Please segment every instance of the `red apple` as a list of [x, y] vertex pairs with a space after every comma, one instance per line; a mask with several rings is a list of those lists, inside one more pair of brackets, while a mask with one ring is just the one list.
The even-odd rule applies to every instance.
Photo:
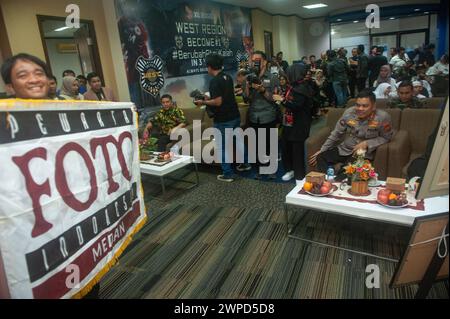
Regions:
[[387, 189], [383, 189], [379, 191], [377, 197], [379, 202], [383, 203], [384, 204], [388, 204], [389, 200], [389, 196], [391, 193], [391, 191]]
[[321, 192], [321, 194], [327, 194], [329, 193], [331, 188], [324, 185], [323, 185], [320, 190]]
[[332, 183], [327, 181], [324, 181], [322, 185], [322, 187], [325, 186], [329, 188], [330, 190], [332, 187]]

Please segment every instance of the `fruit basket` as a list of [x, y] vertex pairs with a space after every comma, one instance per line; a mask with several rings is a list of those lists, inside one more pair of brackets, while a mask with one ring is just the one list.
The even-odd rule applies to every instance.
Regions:
[[407, 207], [409, 204], [407, 198], [407, 196], [405, 192], [397, 192], [387, 189], [382, 189], [378, 192], [377, 197], [377, 203], [378, 203], [383, 206], [396, 209], [401, 208]]
[[173, 156], [174, 155], [170, 152], [163, 152], [158, 154], [156, 159], [155, 161], [160, 163], [169, 162], [172, 160]]
[[303, 190], [308, 194], [314, 196], [320, 197], [327, 196], [334, 192], [337, 188], [337, 187], [330, 182], [326, 181], [324, 181], [320, 183], [314, 182], [305, 182], [303, 186]]

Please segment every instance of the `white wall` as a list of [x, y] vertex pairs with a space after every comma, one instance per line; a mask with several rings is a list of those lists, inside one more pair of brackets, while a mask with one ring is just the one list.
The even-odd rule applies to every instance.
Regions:
[[83, 74], [81, 67], [78, 53], [64, 53], [58, 52], [57, 45], [60, 43], [75, 43], [74, 39], [46, 39], [46, 43], [52, 72], [57, 78], [59, 87], [62, 83], [62, 74], [64, 70], [69, 69], [73, 70], [77, 75]]
[[301, 56], [306, 55], [304, 36], [303, 28], [304, 22], [300, 19], [296, 17], [289, 17], [289, 29], [295, 34], [289, 40], [289, 49], [291, 56], [290, 62], [301, 59]]
[[299, 60], [304, 53], [304, 48], [303, 21], [299, 18], [295, 16], [286, 17], [284, 16], [274, 16], [273, 19], [274, 55], [275, 54], [281, 51], [283, 52], [283, 58], [290, 64], [295, 60]]
[[[272, 16], [256, 9], [251, 11], [253, 37], [254, 45], [255, 50], [259, 50], [264, 51], [265, 46], [264, 45], [264, 31], [273, 32]], [[275, 41], [275, 34], [273, 34], [273, 41]]]
[[[303, 55], [308, 55], [314, 54], [318, 60], [322, 51], [323, 52], [330, 49], [330, 36], [329, 23], [323, 18], [316, 19], [307, 19], [303, 20], [303, 27], [304, 45], [305, 51]], [[315, 34], [316, 31], [320, 31], [321, 28], [323, 30]]]
[[253, 37], [256, 50], [264, 50], [264, 31], [268, 31], [272, 32], [274, 55], [280, 51], [283, 51], [283, 58], [291, 65], [293, 60], [299, 60], [302, 55], [306, 55], [308, 53], [305, 49], [305, 45], [303, 25], [303, 20], [295, 16], [272, 16], [255, 8], [252, 12], [252, 19]]
[[[6, 89], [5, 90], [5, 85], [1, 76], [0, 74], [0, 93], [5, 93]], [[1, 51], [0, 52], [0, 67], [3, 63], [3, 59]]]
[[[110, 40], [109, 42], [112, 60], [116, 62], [110, 66], [114, 75], [116, 80], [118, 97], [120, 98], [120, 101], [130, 101], [130, 96], [125, 66], [123, 59], [122, 49], [121, 44], [118, 26], [114, 0], [103, 0], [103, 6], [106, 19], [105, 18], [106, 26], [106, 31]], [[112, 84], [105, 81], [104, 85], [110, 87]], [[103, 65], [103, 70], [105, 67]]]

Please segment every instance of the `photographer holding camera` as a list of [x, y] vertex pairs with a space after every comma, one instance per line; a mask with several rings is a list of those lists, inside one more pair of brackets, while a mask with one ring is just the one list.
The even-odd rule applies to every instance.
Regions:
[[[226, 182], [234, 182], [234, 172], [231, 163], [234, 159], [230, 158], [230, 154], [226, 154], [227, 147], [225, 137], [225, 129], [229, 128], [234, 129], [240, 127], [240, 113], [235, 99], [233, 79], [227, 74], [223, 72], [223, 57], [217, 54], [211, 54], [206, 57], [206, 65], [208, 70], [208, 74], [214, 77], [211, 81], [209, 87], [210, 96], [203, 99], [198, 99], [193, 102], [198, 106], [205, 105], [213, 111], [214, 127], [220, 131], [222, 136], [221, 155], [221, 163], [223, 174], [216, 177], [218, 180]], [[236, 144], [238, 150], [244, 155], [244, 146], [243, 141], [238, 140]], [[238, 170], [241, 171], [252, 169], [249, 165], [242, 164], [238, 166]]]
[[[278, 120], [278, 106], [273, 99], [273, 95], [279, 85], [279, 81], [277, 75], [271, 74], [267, 67], [268, 62], [265, 53], [260, 51], [255, 51], [252, 56], [252, 73], [247, 76], [247, 80], [244, 84], [243, 96], [249, 100], [250, 104], [248, 114], [250, 127], [254, 128], [256, 132], [257, 141], [259, 141], [259, 129], [264, 129], [266, 134], [266, 155], [269, 156], [270, 152], [270, 128], [277, 128]], [[261, 163], [261, 159], [257, 156], [257, 168], [264, 165], [268, 164], [268, 162]], [[258, 170], [255, 178], [260, 179], [262, 177]], [[271, 180], [276, 178], [275, 174], [271, 174], [268, 176]], [[258, 155], [258, 144], [256, 150]]]

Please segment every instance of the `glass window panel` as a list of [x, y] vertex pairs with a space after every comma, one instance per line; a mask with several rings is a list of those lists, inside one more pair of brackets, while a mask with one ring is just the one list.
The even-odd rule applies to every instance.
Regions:
[[426, 36], [425, 32], [417, 32], [419, 33], [402, 34], [400, 38], [400, 46], [405, 48], [406, 52], [409, 52], [414, 50], [414, 49], [422, 47], [425, 44]]
[[365, 45], [366, 49], [366, 54], [369, 50], [370, 39], [369, 36], [369, 29], [366, 27], [365, 22], [361, 22], [357, 23], [349, 23], [332, 25], [331, 30], [331, 45], [332, 49], [344, 47], [348, 51], [347, 56], [350, 57], [351, 55], [351, 50], [361, 44]]
[[404, 31], [420, 29], [428, 29], [428, 15], [422, 15], [424, 16], [419, 16], [403, 18], [397, 18], [393, 20], [388, 19], [380, 21], [380, 28], [373, 28], [371, 31], [372, 34], [386, 33], [391, 32]]
[[390, 54], [390, 48], [394, 47], [394, 49], [397, 45], [397, 35], [387, 35], [383, 36], [379, 35], [381, 36], [372, 36], [372, 44], [375, 45], [384, 47], [384, 50], [383, 55], [387, 57], [388, 59], [392, 58]]

